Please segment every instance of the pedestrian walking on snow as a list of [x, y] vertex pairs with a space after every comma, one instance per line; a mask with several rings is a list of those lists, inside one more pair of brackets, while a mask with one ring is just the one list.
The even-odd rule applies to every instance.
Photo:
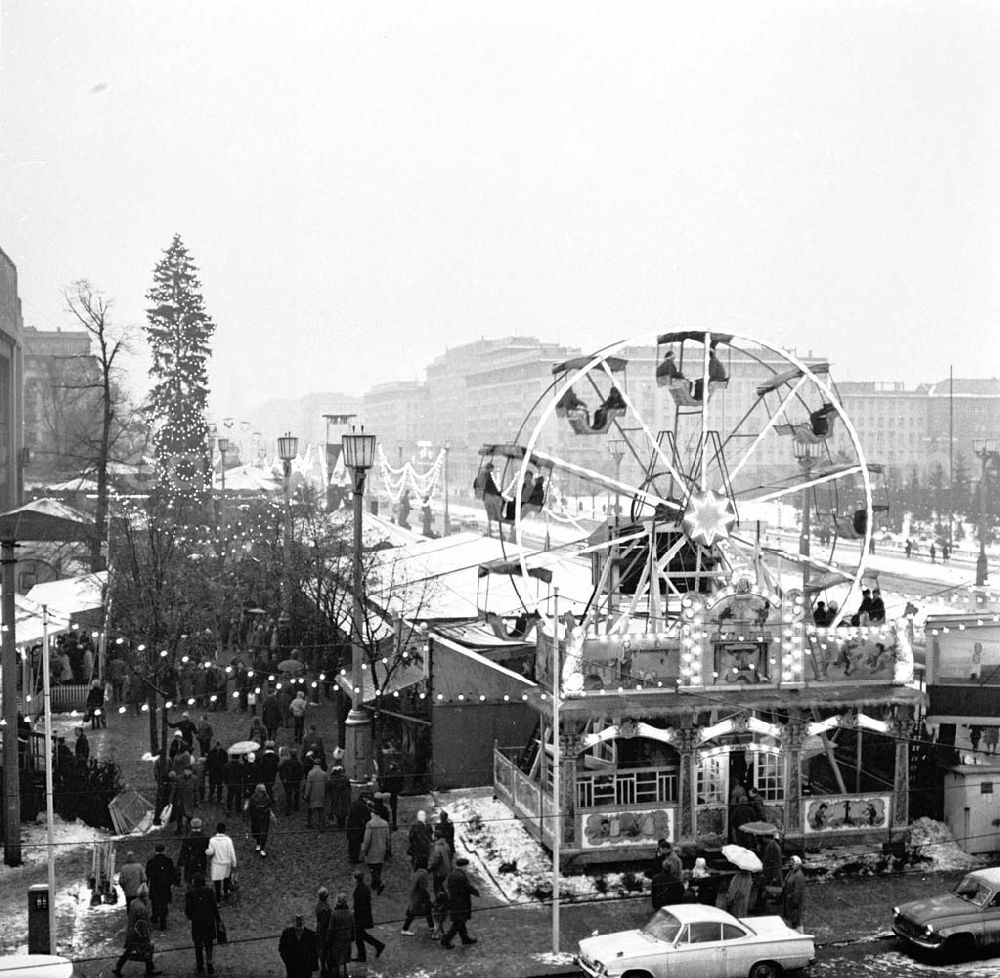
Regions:
[[338, 978], [347, 978], [348, 970], [355, 930], [354, 918], [349, 908], [347, 895], [342, 892], [336, 896], [326, 937], [324, 952], [327, 968]]
[[384, 888], [381, 877], [383, 865], [388, 852], [390, 832], [389, 824], [378, 812], [373, 811], [364, 831], [361, 854], [369, 868], [372, 880], [372, 889], [377, 893], [381, 893]]
[[232, 890], [234, 872], [237, 866], [237, 858], [235, 848], [231, 838], [226, 833], [226, 823], [218, 822], [216, 834], [210, 839], [206, 852], [209, 862], [210, 874], [218, 902], [229, 895]]
[[313, 819], [316, 818], [316, 826], [321, 833], [325, 828], [325, 821], [327, 781], [327, 773], [320, 764], [315, 764], [309, 771], [305, 781], [303, 796], [306, 806], [306, 826], [310, 828], [313, 826]]
[[430, 827], [426, 822], [426, 811], [420, 810], [416, 816], [416, 820], [409, 830], [408, 837], [408, 854], [410, 855], [412, 868], [415, 870], [422, 865], [426, 867], [429, 859], [432, 842], [432, 835]]
[[165, 845], [158, 842], [155, 847], [155, 854], [147, 861], [146, 870], [150, 898], [152, 923], [162, 930], [166, 928], [168, 908], [172, 898], [172, 886], [174, 881], [175, 867], [172, 859], [165, 854]]
[[151, 913], [148, 902], [149, 890], [144, 882], [138, 889], [136, 897], [128, 904], [127, 913], [128, 922], [126, 932], [124, 950], [111, 972], [118, 978], [122, 978], [122, 967], [128, 961], [144, 961], [146, 976], [161, 975], [161, 971], [155, 969], [153, 961], [154, 948], [150, 936]]
[[450, 950], [453, 946], [452, 942], [457, 933], [460, 937], [463, 945], [477, 944], [477, 939], [469, 936], [466, 925], [471, 918], [472, 907], [471, 902], [472, 896], [479, 896], [479, 890], [471, 883], [465, 871], [469, 863], [467, 858], [459, 857], [455, 862], [455, 866], [447, 880], [448, 906], [452, 924], [441, 940], [441, 946]]
[[414, 871], [411, 882], [410, 896], [406, 915], [401, 934], [407, 936], [413, 936], [414, 932], [410, 929], [414, 919], [421, 917], [425, 918], [429, 929], [433, 932], [435, 927], [432, 915], [433, 909], [433, 889], [428, 871], [425, 865], [419, 865]]
[[365, 944], [370, 944], [375, 950], [376, 959], [381, 956], [385, 948], [385, 944], [367, 932], [374, 926], [372, 907], [372, 890], [365, 884], [363, 871], [359, 870], [354, 873], [356, 884], [353, 894], [353, 908], [355, 933], [356, 955], [358, 961], [367, 961]]
[[205, 878], [201, 873], [197, 873], [194, 878], [192, 888], [187, 892], [185, 900], [185, 914], [191, 923], [191, 932], [196, 960], [196, 971], [200, 974], [207, 968], [208, 974], [214, 974], [213, 949], [217, 934], [217, 928], [221, 920], [214, 890], [206, 884]]

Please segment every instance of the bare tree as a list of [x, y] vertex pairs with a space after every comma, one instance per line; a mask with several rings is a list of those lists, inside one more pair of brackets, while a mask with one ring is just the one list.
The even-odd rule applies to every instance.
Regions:
[[80, 391], [97, 391], [99, 414], [98, 426], [88, 447], [92, 450], [88, 462], [97, 484], [97, 495], [95, 511], [95, 537], [91, 547], [91, 570], [103, 570], [102, 544], [107, 535], [108, 505], [108, 469], [114, 450], [130, 432], [135, 412], [121, 385], [121, 355], [128, 351], [132, 333], [130, 329], [113, 324], [109, 315], [113, 302], [84, 278], [74, 282], [62, 291], [68, 310], [91, 336], [94, 349], [92, 357], [97, 369], [84, 373], [79, 380], [65, 385]]

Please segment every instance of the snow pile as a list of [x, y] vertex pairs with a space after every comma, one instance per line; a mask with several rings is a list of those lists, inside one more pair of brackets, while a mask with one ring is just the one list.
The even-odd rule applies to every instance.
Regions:
[[566, 952], [550, 952], [531, 953], [530, 957], [541, 964], [558, 966], [575, 964], [575, 957], [573, 954]]
[[984, 864], [984, 860], [964, 852], [955, 840], [949, 827], [945, 824], [923, 816], [910, 825], [908, 849], [924, 863], [924, 868], [935, 870], [962, 870], [976, 868]]
[[[469, 854], [477, 860], [499, 895], [508, 902], [539, 905], [552, 897], [552, 860], [546, 851], [527, 831], [506, 806], [488, 796], [460, 798], [444, 806], [457, 827], [458, 840]], [[641, 890], [645, 881], [634, 873], [607, 873], [599, 876], [579, 875], [560, 875], [560, 898], [569, 901], [598, 899]]]
[[947, 825], [922, 816], [908, 828], [905, 851], [883, 851], [868, 844], [845, 846], [806, 853], [804, 859], [807, 874], [816, 876], [826, 874], [844, 877], [871, 876], [904, 871], [911, 866], [923, 872], [974, 869], [984, 864], [983, 860], [967, 853], [958, 845]]
[[[81, 820], [66, 822], [56, 814], [53, 821], [53, 842], [57, 856], [62, 856], [76, 849], [107, 840], [108, 832], [88, 826]], [[48, 841], [45, 815], [41, 812], [34, 822], [25, 824], [22, 828], [21, 834], [23, 862], [26, 866], [46, 862]]]

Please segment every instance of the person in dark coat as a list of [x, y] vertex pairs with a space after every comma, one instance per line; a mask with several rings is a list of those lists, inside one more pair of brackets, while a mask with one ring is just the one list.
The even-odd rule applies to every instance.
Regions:
[[398, 809], [398, 797], [403, 791], [405, 779], [398, 762], [394, 760], [389, 760], [386, 772], [380, 780], [382, 791], [389, 795], [389, 806], [390, 816], [389, 820], [392, 832], [396, 832], [398, 825], [397, 813]]
[[104, 687], [100, 680], [94, 679], [91, 684], [86, 700], [87, 713], [85, 719], [90, 719], [92, 731], [106, 726], [105, 693]]
[[278, 775], [282, 782], [285, 800], [285, 813], [290, 815], [291, 811], [299, 811], [301, 787], [304, 774], [303, 767], [296, 750], [293, 749], [287, 757], [280, 761], [278, 769]]
[[167, 912], [171, 901], [175, 870], [174, 862], [165, 852], [165, 844], [157, 843], [155, 847], [155, 854], [146, 862], [146, 873], [149, 889], [152, 923], [162, 930], [166, 929]]
[[305, 926], [303, 915], [297, 914], [294, 918], [293, 926], [287, 928], [283, 931], [279, 940], [279, 954], [285, 965], [287, 978], [309, 978], [318, 969], [318, 951], [316, 933]]
[[764, 846], [761, 855], [763, 866], [763, 887], [779, 887], [783, 886], [782, 875], [782, 851], [779, 839], [775, 836], [770, 836]]
[[279, 760], [273, 741], [268, 741], [264, 746], [264, 750], [259, 759], [259, 767], [260, 783], [263, 783], [268, 794], [273, 801], [274, 795], [274, 784], [278, 774]]
[[148, 886], [144, 882], [139, 888], [136, 897], [127, 904], [127, 924], [124, 950], [112, 970], [112, 974], [118, 978], [122, 978], [122, 967], [128, 960], [140, 960], [144, 962], [147, 976], [161, 975], [161, 971], [155, 968], [153, 961], [154, 947], [150, 937], [150, 925], [151, 915], [148, 902], [149, 896]]
[[683, 867], [681, 858], [674, 847], [668, 842], [666, 846], [661, 864], [661, 868], [669, 875], [672, 880], [679, 882], [683, 880]]
[[316, 930], [320, 972], [324, 974], [330, 971], [327, 951], [328, 935], [332, 913], [332, 909], [329, 899], [329, 890], [322, 885], [317, 892], [317, 903], [314, 909], [316, 920]]
[[213, 948], [216, 936], [216, 930], [220, 917], [215, 893], [212, 887], [207, 885], [203, 873], [197, 873], [193, 879], [193, 887], [187, 891], [185, 902], [185, 913], [191, 924], [191, 932], [196, 958], [196, 969], [199, 974], [204, 971], [206, 964], [209, 975], [214, 972], [213, 959]]
[[367, 932], [374, 926], [372, 910], [372, 897], [371, 890], [365, 882], [365, 875], [363, 871], [359, 870], [354, 873], [356, 883], [353, 895], [353, 908], [355, 932], [356, 956], [357, 961], [367, 961], [365, 944], [370, 944], [375, 950], [376, 959], [381, 955], [385, 948], [385, 944]]
[[349, 908], [347, 894], [339, 893], [336, 897], [327, 932], [324, 952], [327, 966], [337, 977], [347, 978], [347, 969], [355, 931], [354, 918]]
[[264, 727], [266, 728], [268, 740], [274, 740], [277, 735], [277, 731], [281, 723], [281, 713], [277, 698], [272, 692], [265, 699], [262, 706], [262, 716]]
[[243, 763], [238, 757], [227, 760], [223, 768], [223, 780], [226, 790], [226, 813], [240, 812], [242, 805], [243, 777]]
[[426, 812], [421, 810], [417, 812], [416, 820], [410, 828], [408, 836], [408, 852], [411, 858], [411, 867], [415, 870], [421, 865], [426, 866], [429, 859], [432, 841], [431, 829], [426, 820]]
[[327, 782], [327, 795], [331, 816], [336, 822], [339, 829], [343, 830], [346, 824], [351, 804], [351, 785], [342, 765], [334, 764], [329, 774]]
[[458, 933], [464, 946], [476, 943], [478, 939], [468, 936], [467, 923], [471, 918], [472, 906], [470, 897], [479, 895], [479, 890], [470, 882], [465, 869], [469, 863], [468, 859], [461, 857], [455, 860], [455, 866], [447, 879], [446, 887], [449, 900], [448, 905], [452, 924], [441, 940], [441, 947], [449, 949], [453, 947], [452, 941]]
[[664, 864], [660, 871], [653, 876], [651, 882], [651, 899], [653, 911], [665, 906], [683, 902], [684, 896], [684, 889], [683, 882], [677, 880], [673, 877], [672, 872], [668, 867], [668, 861], [664, 859]]
[[83, 726], [76, 728], [74, 750], [75, 757], [79, 761], [88, 762], [90, 751], [88, 738], [86, 737]]
[[363, 840], [365, 827], [370, 817], [370, 810], [362, 797], [351, 803], [346, 822], [346, 833], [348, 854], [350, 863], [356, 863], [360, 861], [360, 853]]
[[256, 845], [256, 850], [262, 858], [267, 856], [266, 850], [269, 830], [273, 815], [273, 803], [263, 784], [258, 784], [247, 806], [247, 815], [250, 825], [250, 830]]
[[178, 869], [184, 869], [184, 882], [190, 887], [197, 875], [201, 874], [203, 878], [207, 872], [207, 850], [209, 843], [209, 839], [202, 829], [202, 821], [198, 817], [191, 820], [191, 831], [182, 844], [177, 863]]
[[224, 772], [228, 760], [228, 756], [220, 741], [216, 740], [214, 746], [207, 752], [206, 761], [206, 768], [209, 784], [208, 799], [215, 800], [221, 805], [223, 801]]
[[448, 815], [447, 811], [442, 810], [439, 815], [438, 827], [446, 840], [453, 856], [455, 852], [455, 828]]
[[425, 864], [418, 864], [415, 868], [412, 876], [410, 897], [401, 934], [405, 936], [413, 936], [414, 932], [410, 928], [413, 920], [419, 917], [424, 917], [431, 932], [435, 929], [432, 913], [433, 909], [433, 888], [429, 874]]
[[803, 916], [805, 896], [805, 878], [801, 858], [794, 854], [791, 858], [791, 866], [784, 880], [783, 909], [783, 916], [788, 926], [803, 933]]

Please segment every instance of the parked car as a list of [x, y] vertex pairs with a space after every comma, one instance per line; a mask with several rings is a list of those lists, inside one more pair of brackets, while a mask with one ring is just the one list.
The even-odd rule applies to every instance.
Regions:
[[958, 883], [952, 892], [910, 902], [893, 908], [893, 929], [897, 936], [916, 948], [950, 957], [966, 956], [978, 948], [1000, 943], [1000, 867], [971, 871]]
[[709, 975], [730, 978], [772, 978], [810, 966], [816, 956], [813, 937], [790, 929], [778, 915], [737, 919], [722, 909], [700, 904], [681, 904], [660, 908], [643, 928], [588, 938], [580, 941], [576, 963], [590, 978], [617, 978], [626, 974], [633, 978], [687, 978]]
[[83, 978], [83, 973], [76, 969], [71, 961], [59, 955], [37, 954], [14, 954], [0, 956], [0, 978]]

